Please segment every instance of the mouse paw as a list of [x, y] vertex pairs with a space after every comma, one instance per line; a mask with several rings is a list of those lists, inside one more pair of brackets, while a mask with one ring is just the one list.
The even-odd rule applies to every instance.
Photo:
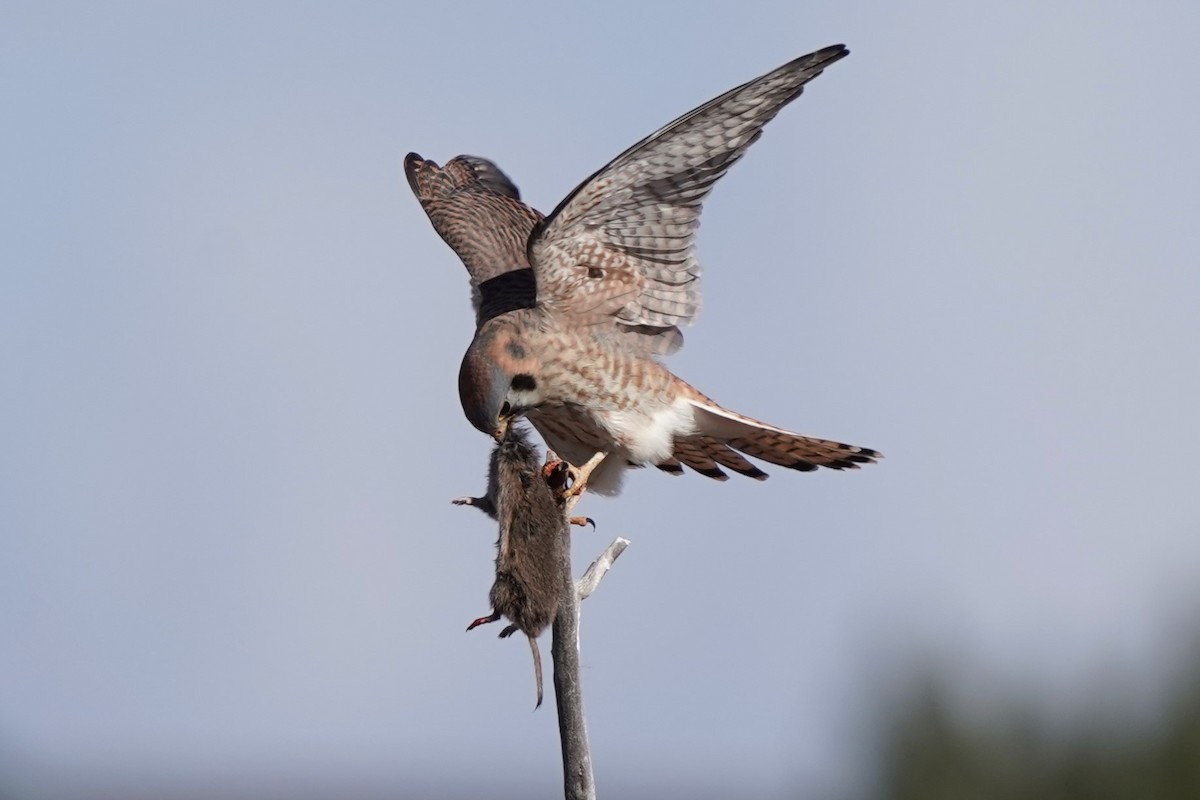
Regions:
[[494, 611], [491, 615], [478, 618], [469, 625], [466, 630], [469, 631], [481, 625], [497, 621], [501, 618], [501, 613]]

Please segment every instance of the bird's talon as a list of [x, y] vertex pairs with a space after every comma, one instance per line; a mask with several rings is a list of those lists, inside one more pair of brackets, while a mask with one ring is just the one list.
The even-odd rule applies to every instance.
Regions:
[[566, 496], [568, 483], [571, 479], [571, 466], [566, 462], [549, 456], [543, 469], [543, 475], [553, 492], [557, 495]]
[[586, 488], [588, 479], [596, 467], [602, 462], [607, 454], [603, 452], [597, 452], [584, 464], [579, 467], [568, 465], [569, 472], [572, 480], [571, 486], [564, 493], [564, 499], [574, 499], [581, 495]]

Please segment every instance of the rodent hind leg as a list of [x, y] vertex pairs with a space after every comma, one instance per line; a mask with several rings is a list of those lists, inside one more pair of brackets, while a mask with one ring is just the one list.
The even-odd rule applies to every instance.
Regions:
[[501, 618], [502, 614], [498, 611], [494, 611], [491, 615], [475, 619], [465, 630], [469, 631], [480, 625], [486, 624], [497, 621]]

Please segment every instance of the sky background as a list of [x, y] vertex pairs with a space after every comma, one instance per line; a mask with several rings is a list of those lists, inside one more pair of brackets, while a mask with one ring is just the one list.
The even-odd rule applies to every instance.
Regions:
[[600, 794], [635, 798], [690, 786], [691, 796], [855, 796], [871, 786], [878, 720], [909, 677], [928, 663], [954, 672], [967, 705], [1019, 692], [1035, 697], [1048, 725], [1105, 707], [1131, 720], [1152, 718], [1183, 648], [1200, 633], [1200, 232], [1199, 6], [1195, 2], [931, 3], [607, 4], [2, 3], [0, 21], [0, 792], [4, 797], [350, 797], [557, 794], [561, 779], [553, 700], [535, 714], [528, 648], [464, 626], [487, 610], [495, 526], [449, 499], [481, 490], [490, 442], [461, 417], [455, 375], [473, 330], [465, 270], [433, 231], [404, 180], [401, 160], [410, 149], [441, 162], [463, 152], [494, 158], [543, 212], [613, 155], [688, 109], [801, 54], [841, 41], [852, 50], [781, 114], [707, 201], [699, 243], [706, 307], [671, 368], [720, 402], [776, 425], [883, 450], [886, 461], [857, 473], [775, 474], [766, 483], [633, 473], [619, 499], [585, 498], [599, 531], [573, 534], [579, 569], [618, 534], [633, 543], [582, 612], [584, 688]]

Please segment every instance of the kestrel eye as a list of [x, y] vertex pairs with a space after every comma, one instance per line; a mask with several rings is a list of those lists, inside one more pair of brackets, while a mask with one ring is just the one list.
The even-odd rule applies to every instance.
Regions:
[[588, 270], [588, 278], [598, 279], [604, 277], [604, 272], [601, 268], [591, 267]]

